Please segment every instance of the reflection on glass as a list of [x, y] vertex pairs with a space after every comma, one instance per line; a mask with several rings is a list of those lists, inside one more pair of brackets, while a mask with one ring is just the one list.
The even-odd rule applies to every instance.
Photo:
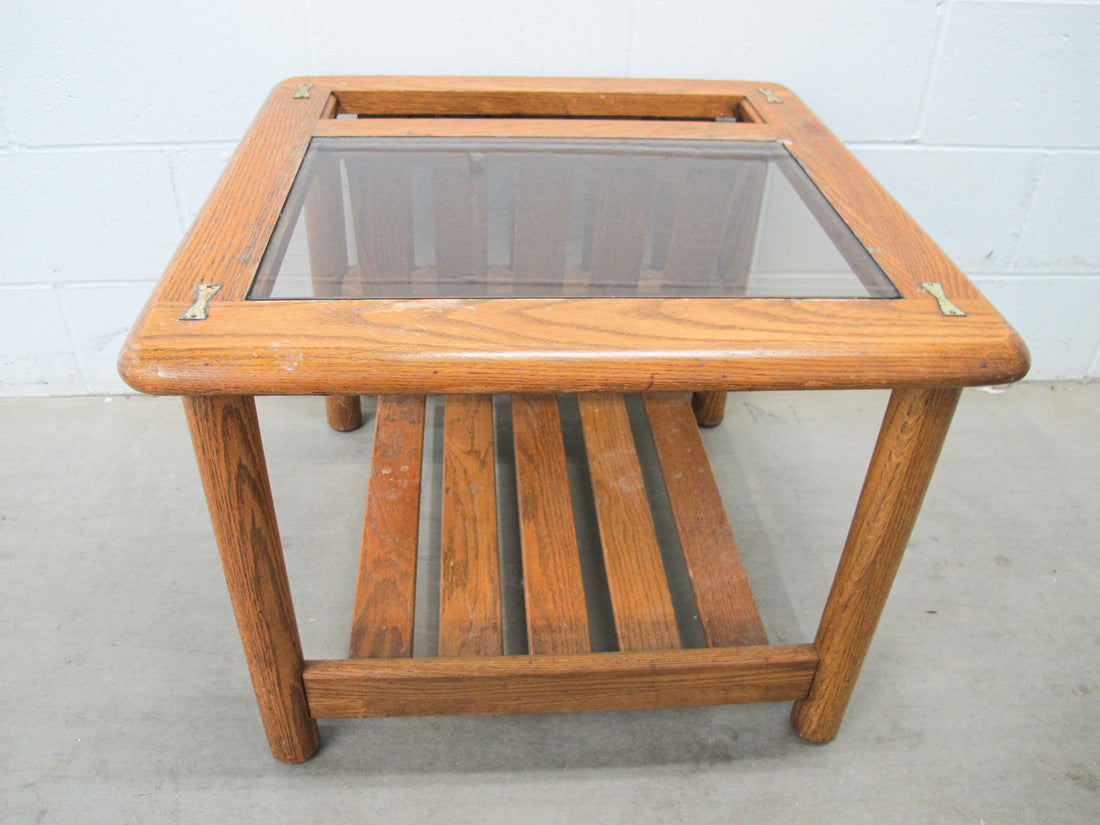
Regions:
[[782, 145], [765, 142], [512, 139], [316, 138], [311, 143], [252, 288], [251, 298], [590, 297], [896, 297], [893, 286]]

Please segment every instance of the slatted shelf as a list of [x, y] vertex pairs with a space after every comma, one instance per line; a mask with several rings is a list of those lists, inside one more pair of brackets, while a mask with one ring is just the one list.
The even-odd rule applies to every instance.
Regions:
[[[617, 393], [576, 395], [579, 426], [574, 412], [563, 421], [561, 399], [552, 395], [514, 395], [509, 399], [480, 395], [446, 395], [443, 416], [442, 481], [438, 603], [422, 613], [438, 620], [438, 649], [431, 658], [497, 657], [518, 663], [534, 657], [584, 655], [592, 652], [653, 653], [683, 648], [679, 626], [697, 620], [707, 647], [718, 648], [765, 646], [767, 640], [686, 394], [647, 394], [635, 411], [648, 425], [661, 472], [646, 475], [640, 459], [627, 398]], [[378, 402], [349, 656], [353, 659], [413, 658], [418, 544], [422, 544], [420, 502], [426, 414], [424, 396], [382, 396]], [[516, 540], [521, 561], [526, 647], [522, 655], [505, 656], [501, 553]], [[690, 578], [691, 604], [675, 604], [666, 565], [671, 552], [683, 554], [675, 562]], [[648, 484], [661, 484], [672, 514], [657, 521]], [[500, 509], [512, 501], [518, 512], [516, 535], [500, 534]], [[503, 456], [512, 463], [503, 477], [514, 478], [515, 490], [498, 497], [497, 465]], [[511, 411], [506, 444], [498, 450], [501, 409]], [[589, 625], [602, 617], [614, 626], [607, 632]], [[589, 609], [602, 594], [609, 607]], [[587, 514], [596, 526], [577, 531]]]

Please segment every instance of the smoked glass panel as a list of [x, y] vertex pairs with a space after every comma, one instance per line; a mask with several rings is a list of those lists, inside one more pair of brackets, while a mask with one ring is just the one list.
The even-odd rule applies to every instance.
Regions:
[[254, 299], [476, 297], [730, 297], [882, 298], [898, 296], [888, 279], [784, 147], [773, 142], [410, 138], [315, 138], [309, 148], [249, 295]]

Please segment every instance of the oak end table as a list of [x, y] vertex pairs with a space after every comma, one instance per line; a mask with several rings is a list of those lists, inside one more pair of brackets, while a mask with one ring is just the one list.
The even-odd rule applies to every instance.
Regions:
[[[120, 355], [120, 373], [135, 390], [183, 397], [222, 563], [271, 752], [286, 763], [306, 760], [319, 746], [317, 718], [624, 709], [792, 700], [794, 729], [812, 743], [835, 737], [918, 512], [962, 387], [1018, 381], [1030, 363], [1022, 341], [975, 288], [792, 92], [774, 83], [520, 78], [307, 77], [275, 87], [159, 282]], [[697, 427], [719, 424], [728, 390], [889, 388], [891, 397], [815, 640], [800, 644], [769, 644]], [[325, 395], [330, 425], [344, 431], [360, 426], [360, 395], [379, 396], [348, 658], [305, 661], [292, 604], [254, 402], [256, 395]], [[426, 395], [444, 395], [438, 650], [412, 650]], [[675, 532], [673, 549], [690, 580], [692, 604], [674, 604], [667, 575], [670, 539], [657, 530], [635, 443], [651, 438]], [[587, 501], [568, 479], [562, 404], [579, 412]], [[521, 560], [523, 599], [517, 615], [503, 616], [501, 558], [510, 552]], [[593, 587], [609, 602], [611, 643], [596, 644], [590, 620]], [[577, 541], [577, 508], [595, 514], [598, 547]], [[588, 581], [579, 560], [586, 553], [603, 565], [599, 582]], [[523, 623], [523, 642], [505, 644], [503, 621]], [[505, 535], [499, 515], [513, 506], [518, 535]], [[507, 454], [515, 481], [504, 491], [497, 467]]]

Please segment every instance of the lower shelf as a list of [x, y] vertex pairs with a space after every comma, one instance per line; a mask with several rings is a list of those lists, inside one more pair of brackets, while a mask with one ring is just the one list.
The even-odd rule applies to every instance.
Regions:
[[[308, 662], [304, 676], [311, 714], [317, 717], [594, 710], [798, 699], [806, 695], [818, 660], [812, 646], [769, 646], [687, 394], [651, 394], [634, 401], [617, 394], [575, 395], [579, 433], [563, 426], [559, 396], [518, 394], [503, 400], [484, 395], [447, 395], [443, 415], [439, 592], [428, 612], [438, 616], [438, 656], [412, 656], [426, 400], [422, 395], [379, 397], [348, 660]], [[525, 649], [504, 650], [498, 518], [501, 506], [514, 506], [522, 573]], [[672, 553], [690, 588], [690, 605], [675, 604], [667, 570]], [[595, 515], [598, 549], [578, 541], [577, 514], [581, 509]], [[499, 502], [497, 468], [501, 455], [509, 455], [515, 486]], [[675, 530], [657, 530], [654, 497], [666, 503]], [[639, 454], [640, 439], [656, 457], [660, 472], [645, 476]], [[699, 648], [681, 642], [688, 612]], [[605, 596], [609, 610], [590, 611], [594, 588]], [[570, 468], [583, 465], [585, 484], [571, 483]], [[594, 652], [593, 639], [609, 640], [613, 650]], [[601, 611], [613, 627], [597, 630], [593, 625]]]

